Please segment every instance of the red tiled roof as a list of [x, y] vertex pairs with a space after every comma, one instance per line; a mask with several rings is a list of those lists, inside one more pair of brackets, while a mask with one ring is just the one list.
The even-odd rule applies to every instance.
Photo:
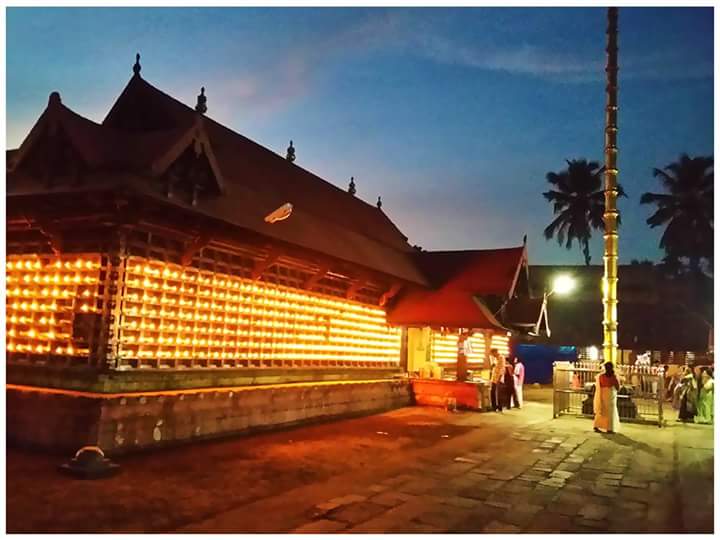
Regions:
[[444, 326], [460, 328], [504, 328], [488, 307], [486, 298], [492, 296], [507, 299], [511, 297], [520, 271], [526, 260], [525, 246], [515, 248], [491, 250], [418, 252], [416, 258], [428, 281], [434, 286], [434, 290], [413, 290], [401, 295], [388, 310], [388, 322], [399, 325], [428, 326]]

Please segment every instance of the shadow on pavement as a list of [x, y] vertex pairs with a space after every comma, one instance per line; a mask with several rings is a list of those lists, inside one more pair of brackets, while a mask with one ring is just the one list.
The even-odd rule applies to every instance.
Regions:
[[650, 454], [658, 457], [662, 455], [662, 451], [656, 447], [652, 447], [647, 444], [631, 438], [623, 434], [619, 433], [610, 434], [602, 433], [601, 436], [605, 439], [616, 443], [623, 446], [627, 446]]

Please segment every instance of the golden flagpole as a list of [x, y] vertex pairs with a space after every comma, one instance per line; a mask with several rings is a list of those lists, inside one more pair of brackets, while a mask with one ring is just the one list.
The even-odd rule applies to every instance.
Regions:
[[618, 28], [618, 7], [609, 7], [607, 14], [606, 112], [605, 123], [605, 202], [604, 223], [605, 227], [604, 242], [604, 274], [602, 286], [603, 292], [603, 349], [605, 362], [618, 363], [617, 332], [618, 323], [617, 316], [617, 296], [618, 224], [617, 198], [618, 194], [617, 183], [618, 170], [617, 165], [617, 123], [618, 107], [617, 103], [618, 77], [618, 50], [617, 46]]

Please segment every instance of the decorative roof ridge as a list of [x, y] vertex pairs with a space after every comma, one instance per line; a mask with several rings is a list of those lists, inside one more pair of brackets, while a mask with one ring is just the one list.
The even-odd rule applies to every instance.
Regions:
[[496, 252], [503, 252], [520, 251], [526, 248], [524, 245], [505, 248], [474, 249], [446, 250], [425, 250], [417, 252], [419, 256], [438, 254], [458, 254], [462, 253], [471, 254], [479, 254], [484, 253], [486, 254]]
[[[395, 229], [399, 233], [406, 239], [407, 238], [382, 210], [378, 209], [375, 204], [369, 203], [361, 198], [349, 194], [346, 190], [323, 178], [311, 171], [299, 165], [295, 162], [290, 163], [281, 155], [229, 127], [206, 115], [203, 115], [204, 120], [228, 132], [233, 136], [238, 137], [248, 142], [262, 150], [266, 154], [282, 162], [287, 166], [291, 164], [305, 174], [310, 176], [341, 194], [349, 200], [353, 200], [361, 203], [365, 207], [381, 214]], [[141, 77], [131, 77], [127, 84], [102, 122], [104, 125], [123, 95], [131, 85], [143, 85], [148, 89], [158, 93], [162, 96], [182, 106], [190, 114], [196, 114], [194, 108], [189, 106], [171, 95], [165, 92]]]

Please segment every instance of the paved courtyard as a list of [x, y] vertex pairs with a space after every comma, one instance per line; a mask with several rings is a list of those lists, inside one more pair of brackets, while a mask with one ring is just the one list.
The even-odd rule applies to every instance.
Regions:
[[114, 478], [90, 482], [68, 479], [55, 471], [62, 458], [9, 449], [7, 459], [7, 520], [9, 532], [172, 532], [651, 532], [713, 532], [713, 431], [711, 427], [673, 424], [666, 428], [624, 424], [622, 434], [595, 435], [588, 420], [571, 418], [551, 419], [550, 391], [530, 389], [525, 409], [501, 413], [452, 413], [436, 409], [413, 407], [364, 418], [358, 418], [129, 456], [118, 459], [123, 471]]

